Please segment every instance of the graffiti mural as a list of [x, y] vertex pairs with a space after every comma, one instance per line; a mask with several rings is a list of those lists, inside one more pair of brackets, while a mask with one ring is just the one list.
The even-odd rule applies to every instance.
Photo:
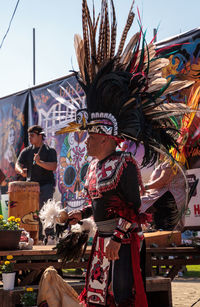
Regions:
[[[46, 142], [52, 147], [56, 149], [58, 156], [58, 167], [55, 175], [56, 179], [56, 186], [57, 194], [62, 201], [63, 206], [67, 206], [70, 210], [74, 208], [80, 208], [84, 204], [83, 191], [84, 178], [89, 161], [86, 150], [85, 143], [87, 136], [86, 132], [56, 135], [56, 130], [60, 129], [66, 126], [70, 114], [77, 104], [84, 106], [84, 94], [74, 75], [70, 75], [16, 94], [0, 99], [0, 167], [6, 176], [6, 183], [16, 179], [16, 175], [14, 169], [14, 165], [17, 157], [22, 148], [28, 145], [26, 132], [29, 125], [39, 124], [44, 128], [46, 135]], [[194, 81], [190, 89], [184, 89], [172, 97], [174, 102], [175, 100], [188, 102], [191, 99], [191, 103], [195, 102], [190, 98], [196, 96], [196, 101], [198, 101], [200, 82], [200, 29], [195, 29], [164, 41], [157, 43], [157, 50], [158, 54], [164, 55], [169, 58], [170, 64], [163, 69], [163, 74], [169, 78], [181, 73], [182, 77]], [[187, 141], [186, 147], [188, 156], [195, 157], [199, 160], [200, 152], [200, 124], [199, 113], [192, 119], [192, 123], [187, 132], [190, 137]], [[138, 150], [139, 160], [141, 159], [142, 149]], [[71, 110], [69, 107], [69, 101], [71, 104]]]
[[79, 133], [75, 132], [67, 135], [63, 143], [60, 154], [59, 177], [59, 188], [62, 194], [62, 198], [64, 203], [70, 208], [74, 209], [75, 208], [81, 208], [84, 203], [84, 199], [83, 190], [85, 181], [85, 177], [87, 170], [89, 162], [85, 143], [87, 136], [87, 132], [83, 132]]
[[[200, 29], [196, 29], [167, 40], [163, 41], [157, 44], [158, 50], [162, 55], [164, 54], [169, 55], [169, 65], [163, 69], [163, 74], [169, 79], [180, 74], [182, 79], [192, 80], [194, 82], [193, 85], [188, 88], [182, 90], [177, 93], [173, 98], [174, 101], [184, 101], [188, 105], [194, 109], [199, 109], [200, 93]], [[200, 116], [197, 112], [196, 115], [192, 114], [189, 116], [185, 116], [181, 119], [181, 123], [179, 127], [182, 132], [182, 142], [184, 143], [184, 147], [182, 151], [185, 157], [188, 161], [188, 167], [192, 167], [196, 166], [200, 167], [200, 161], [198, 165], [195, 161], [199, 160], [200, 152]]]
[[68, 105], [69, 101], [74, 105], [79, 104], [83, 106], [85, 98], [82, 90], [74, 77], [69, 77], [62, 81], [44, 87], [32, 92], [35, 107], [37, 112], [36, 118], [38, 123], [43, 127], [46, 134], [46, 141], [48, 145], [56, 149], [58, 156], [58, 166], [56, 174], [57, 190], [61, 195], [61, 200], [64, 207], [68, 207], [70, 211], [73, 208], [81, 208], [84, 203], [83, 191], [84, 179], [88, 165], [88, 157], [85, 143], [87, 136], [87, 132], [66, 134], [60, 135], [56, 135], [56, 131], [66, 126], [70, 110]]
[[15, 171], [15, 163], [18, 155], [20, 151], [24, 145], [24, 138], [25, 116], [25, 108], [27, 96], [28, 95], [20, 97], [20, 95], [15, 97], [15, 99], [11, 99], [10, 97], [1, 100], [0, 107], [0, 145], [1, 149], [0, 154], [0, 168], [6, 176], [5, 183], [8, 184], [8, 182], [16, 180], [17, 177]]

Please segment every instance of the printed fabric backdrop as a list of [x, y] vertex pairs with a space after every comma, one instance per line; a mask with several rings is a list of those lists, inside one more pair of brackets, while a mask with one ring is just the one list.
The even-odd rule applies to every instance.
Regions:
[[[87, 136], [87, 132], [77, 133], [78, 132], [62, 135], [55, 135], [56, 130], [58, 130], [58, 126], [62, 124], [67, 117], [68, 111], [64, 100], [68, 101], [73, 98], [79, 104], [84, 98], [84, 93], [73, 75], [68, 78], [31, 91], [34, 108], [33, 116], [35, 121], [39, 123], [44, 129], [47, 137], [46, 138], [48, 144], [56, 149], [58, 156], [58, 165], [56, 177], [57, 186], [57, 195], [61, 195], [62, 204], [70, 210], [82, 207], [84, 202], [83, 190], [84, 180], [88, 165], [88, 159], [85, 142]], [[53, 91], [56, 94], [63, 98], [58, 101], [52, 96], [49, 90]]]
[[[184, 101], [188, 103], [190, 101], [190, 97], [192, 97], [191, 102], [197, 97], [199, 101], [200, 74], [200, 28], [184, 33], [170, 39], [161, 42], [157, 44], [158, 52], [163, 55], [167, 56], [169, 55], [170, 64], [163, 69], [163, 73], [166, 77], [170, 78], [181, 73], [183, 79], [192, 80], [194, 81], [194, 84], [190, 87], [179, 92], [171, 98], [175, 101]], [[187, 140], [185, 148], [186, 159], [187, 158], [190, 160], [200, 155], [200, 126], [199, 113], [197, 113], [192, 122], [191, 126], [186, 130], [187, 136]]]
[[27, 116], [28, 96], [28, 92], [26, 93], [8, 97], [0, 100], [0, 169], [2, 170], [6, 177], [4, 184], [8, 185], [7, 184], [8, 182], [16, 180], [16, 174], [14, 169], [16, 160], [20, 152], [24, 145], [25, 137], [24, 133], [27, 127], [25, 123], [25, 119]]
[[[0, 167], [6, 176], [5, 186], [8, 182], [16, 179], [16, 175], [14, 169], [14, 165], [17, 157], [22, 148], [27, 145], [27, 127], [33, 124], [39, 124], [44, 128], [47, 137], [46, 140], [48, 144], [56, 149], [58, 156], [58, 166], [56, 174], [56, 199], [62, 201], [63, 206], [67, 206], [69, 210], [82, 207], [84, 202], [83, 192], [84, 178], [88, 165], [89, 161], [86, 150], [85, 142], [87, 135], [84, 131], [82, 134], [73, 133], [55, 136], [56, 127], [63, 124], [67, 115], [67, 108], [64, 100], [70, 101], [73, 97], [79, 104], [84, 99], [84, 95], [74, 76], [70, 75], [62, 78], [5, 98], [0, 99]], [[157, 44], [158, 53], [169, 57], [170, 63], [163, 71], [163, 74], [169, 78], [180, 72], [184, 74], [184, 78], [191, 79], [196, 82], [191, 86], [194, 93], [200, 84], [199, 74], [200, 70], [200, 29], [196, 29], [188, 32], [158, 43]], [[193, 141], [188, 154], [190, 156], [195, 154], [199, 157], [199, 143], [200, 121], [197, 115], [194, 119], [189, 132]], [[182, 100], [187, 101], [191, 88], [182, 91], [173, 97], [173, 100]], [[48, 90], [52, 91], [63, 98], [57, 101]], [[143, 169], [143, 176], [150, 171]], [[180, 42], [185, 44], [180, 46]], [[142, 148], [140, 150], [142, 154]]]

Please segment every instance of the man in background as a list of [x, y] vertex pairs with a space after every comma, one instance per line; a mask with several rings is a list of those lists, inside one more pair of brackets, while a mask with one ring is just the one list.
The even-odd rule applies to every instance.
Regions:
[[[16, 172], [26, 179], [28, 181], [38, 182], [40, 186], [40, 192], [39, 209], [41, 209], [43, 205], [48, 199], [52, 198], [55, 190], [55, 180], [53, 172], [57, 169], [57, 154], [55, 149], [51, 148], [46, 144], [44, 142], [45, 135], [42, 127], [38, 125], [33, 125], [28, 130], [29, 141], [31, 145], [22, 150], [16, 162], [15, 167]], [[39, 225], [39, 239], [42, 240], [42, 227], [40, 222]]]

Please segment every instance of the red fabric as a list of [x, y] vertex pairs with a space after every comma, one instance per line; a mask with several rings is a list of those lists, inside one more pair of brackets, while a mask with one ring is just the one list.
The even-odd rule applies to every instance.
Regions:
[[[131, 233], [131, 237], [130, 239], [126, 239], [124, 243], [132, 244], [131, 245], [132, 267], [134, 279], [135, 283], [134, 284], [135, 291], [136, 291], [134, 303], [133, 303], [132, 307], [148, 307], [148, 305], [145, 291], [141, 273], [140, 268], [140, 240], [137, 234], [135, 233]], [[87, 283], [89, 275], [91, 262], [93, 253], [95, 248], [97, 236], [98, 235], [97, 233], [94, 239], [93, 244], [93, 245], [88, 264], [86, 276], [86, 284], [84, 289], [81, 293], [79, 297], [80, 302], [86, 307], [96, 307], [96, 305], [90, 304], [87, 303]], [[107, 307], [116, 307], [113, 296], [111, 292], [108, 293], [107, 302]]]
[[[93, 254], [96, 246], [97, 236], [98, 236], [98, 232], [97, 232], [93, 240], [92, 250], [90, 254], [90, 256], [88, 262], [86, 276], [86, 282], [84, 290], [83, 290], [79, 296], [79, 299], [82, 304], [86, 307], [94, 307], [98, 306], [93, 304], [87, 303], [87, 289], [90, 270], [91, 263]], [[108, 289], [107, 302], [107, 303], [105, 307], [116, 307], [116, 303], [115, 305], [113, 294]]]
[[98, 233], [96, 233], [95, 238], [94, 236], [92, 248], [88, 262], [87, 267], [86, 275], [85, 280], [86, 281], [85, 286], [83, 290], [79, 296], [79, 299], [82, 304], [84, 304], [84, 306], [88, 306], [92, 307], [93, 306], [89, 305], [86, 303], [87, 299], [87, 289], [90, 270], [91, 263], [93, 254], [95, 249]]
[[[86, 291], [86, 287], [82, 292], [79, 297], [79, 299], [84, 306], [87, 307], [97, 307], [97, 304], [86, 303], [86, 296], [87, 292]], [[107, 303], [105, 307], [116, 307], [116, 305], [114, 301], [114, 298], [111, 292], [109, 292], [107, 296]]]
[[138, 236], [136, 233], [132, 233], [131, 236], [131, 249], [132, 261], [132, 265], [134, 280], [134, 285], [136, 293], [135, 294], [135, 302], [134, 307], [148, 307], [148, 305], [145, 291], [140, 268], [140, 251], [139, 253], [140, 247], [140, 241]]

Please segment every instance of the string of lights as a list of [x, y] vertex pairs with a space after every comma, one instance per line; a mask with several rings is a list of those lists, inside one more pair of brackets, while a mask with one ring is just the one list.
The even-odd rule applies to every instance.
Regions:
[[6, 37], [7, 36], [11, 26], [12, 21], [15, 15], [18, 5], [20, 1], [21, 0], [18, 0], [13, 13], [10, 21], [9, 24], [8, 28], [4, 36], [0, 45], [0, 49], [1, 49]]

